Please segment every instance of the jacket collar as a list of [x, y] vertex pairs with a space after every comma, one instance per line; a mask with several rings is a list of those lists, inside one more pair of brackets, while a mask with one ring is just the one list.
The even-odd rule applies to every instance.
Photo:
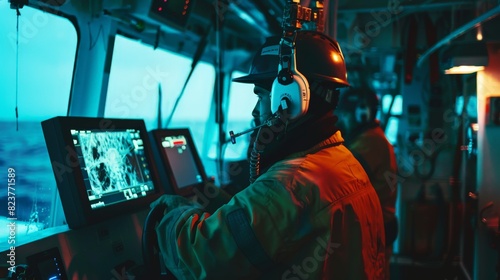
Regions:
[[336, 146], [340, 145], [344, 143], [344, 139], [341, 134], [340, 130], [338, 130], [328, 138], [315, 145], [309, 149], [292, 154], [287, 157], [287, 158], [294, 157], [302, 157], [308, 154], [312, 154], [329, 147]]

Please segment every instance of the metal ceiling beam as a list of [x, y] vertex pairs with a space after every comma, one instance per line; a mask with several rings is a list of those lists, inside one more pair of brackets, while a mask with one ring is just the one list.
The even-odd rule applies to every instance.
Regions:
[[420, 67], [423, 62], [435, 51], [444, 45], [448, 43], [453, 39], [459, 36], [470, 29], [471, 29], [486, 21], [487, 21], [497, 16], [500, 12], [500, 5], [493, 8], [488, 11], [477, 17], [473, 20], [465, 24], [451, 32], [451, 33], [442, 39], [420, 56], [417, 62], [417, 67]]
[[[427, 10], [425, 11], [432, 10], [437, 10], [448, 9], [452, 7], [465, 9], [475, 6], [475, 2], [467, 1], [459, 1], [455, 2], [433, 3], [425, 3], [414, 5], [400, 5], [399, 8], [407, 12], [413, 12]], [[375, 12], [386, 11], [391, 8], [388, 7], [387, 0], [384, 5], [361, 8], [351, 8], [344, 6], [339, 6], [338, 14], [347, 13], [368, 13]]]

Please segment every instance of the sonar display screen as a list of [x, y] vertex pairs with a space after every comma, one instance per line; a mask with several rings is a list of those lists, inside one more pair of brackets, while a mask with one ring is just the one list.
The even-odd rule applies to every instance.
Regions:
[[146, 196], [155, 192], [153, 182], [151, 178], [150, 169], [144, 151], [143, 141], [140, 135], [140, 131], [136, 129], [123, 129], [121, 130], [106, 131], [98, 130], [71, 130], [72, 139], [77, 153], [86, 188], [87, 196], [89, 200], [91, 208], [95, 209]]

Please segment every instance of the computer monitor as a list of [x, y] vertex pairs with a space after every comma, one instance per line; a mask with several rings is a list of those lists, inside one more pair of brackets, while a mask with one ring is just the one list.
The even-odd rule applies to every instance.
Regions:
[[33, 274], [33, 278], [28, 279], [66, 280], [68, 279], [63, 261], [58, 248], [54, 247], [45, 251], [39, 252], [29, 256], [26, 258], [28, 266]]
[[143, 120], [133, 119], [115, 119], [72, 117], [56, 117], [42, 122], [42, 127], [49, 155], [67, 222], [70, 228], [78, 228], [103, 221], [121, 214], [148, 208], [150, 203], [161, 195], [163, 191], [159, 184], [158, 176], [153, 157], [148, 135]]
[[164, 185], [171, 187], [165, 191], [167, 192], [188, 197], [195, 194], [195, 188], [202, 191], [205, 183], [207, 182], [207, 177], [190, 132], [189, 128], [179, 128], [177, 129], [157, 129], [150, 132], [158, 152], [159, 162], [159, 169], [164, 171], [164, 175], [163, 179], [168, 181]]

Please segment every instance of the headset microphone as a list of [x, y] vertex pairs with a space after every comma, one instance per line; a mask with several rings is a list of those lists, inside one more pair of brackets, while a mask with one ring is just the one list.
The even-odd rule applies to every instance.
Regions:
[[[236, 142], [236, 137], [238, 137], [242, 135], [247, 134], [247, 133], [255, 131], [255, 130], [260, 128], [266, 125], [266, 123], [260, 125], [243, 131], [236, 134], [232, 131], [229, 132], [230, 136], [230, 142], [233, 144], [237, 143]], [[226, 143], [228, 142], [227, 140]]]
[[[225, 142], [226, 143], [230, 141], [233, 145], [234, 144], [236, 143], [236, 137], [237, 137], [241, 136], [250, 132], [252, 132], [264, 126], [271, 126], [276, 125], [283, 121], [279, 114], [274, 114], [273, 117], [268, 120], [262, 124], [249, 129], [243, 131], [236, 134], [232, 131], [229, 132], [230, 136], [230, 140]], [[284, 103], [283, 106], [285, 106]]]

